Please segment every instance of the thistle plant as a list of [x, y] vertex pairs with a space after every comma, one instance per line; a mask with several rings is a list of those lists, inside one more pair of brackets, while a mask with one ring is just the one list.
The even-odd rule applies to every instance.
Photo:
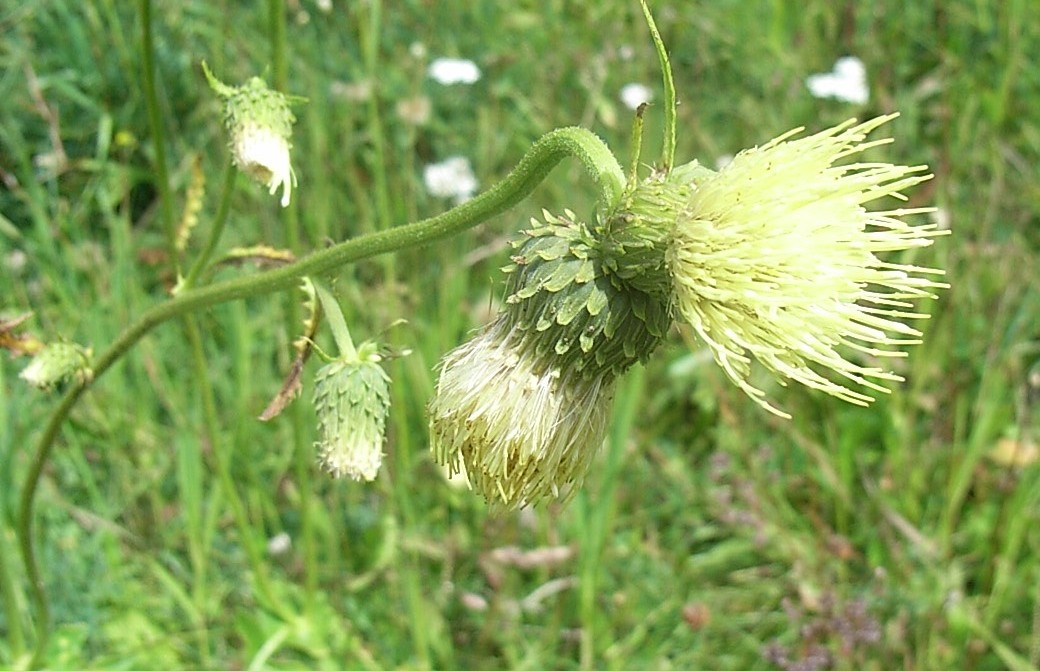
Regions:
[[[338, 350], [317, 373], [313, 393], [318, 433], [315, 461], [334, 476], [373, 480], [382, 463], [390, 386], [379, 347], [370, 342], [354, 347], [341, 311], [321, 282], [350, 263], [443, 239], [485, 221], [524, 199], [564, 157], [577, 157], [597, 190], [597, 207], [589, 213], [546, 213], [518, 237], [508, 266], [504, 308], [486, 328], [443, 358], [428, 415], [433, 458], [454, 473], [465, 470], [474, 489], [496, 507], [509, 508], [571, 497], [578, 490], [606, 434], [618, 379], [666, 343], [673, 325], [708, 348], [727, 376], [756, 402], [779, 414], [751, 379], [757, 365], [784, 384], [792, 380], [862, 406], [899, 376], [881, 364], [921, 338], [904, 320], [924, 317], [913, 301], [933, 296], [941, 271], [887, 261], [880, 255], [929, 245], [941, 231], [912, 217], [928, 209], [891, 207], [906, 191], [930, 177], [923, 166], [897, 166], [860, 157], [889, 140], [868, 138], [894, 114], [856, 124], [853, 120], [805, 138], [794, 131], [739, 155], [718, 173], [694, 161], [675, 166], [676, 101], [667, 54], [644, 2], [663, 73], [665, 127], [662, 156], [645, 177], [638, 173], [643, 107], [637, 112], [631, 166], [627, 176], [605, 143], [588, 130], [574, 127], [553, 130], [538, 140], [504, 180], [441, 215], [345, 240], [299, 258], [260, 246], [261, 254], [280, 266], [213, 282], [210, 259], [229, 209], [235, 173], [230, 167], [206, 245], [173, 293], [146, 310], [87, 367], [83, 351], [64, 348], [58, 358], [75, 366], [31, 363], [21, 376], [43, 388], [65, 379], [65, 393], [40, 434], [22, 490], [17, 532], [39, 627], [31, 668], [38, 668], [49, 630], [48, 610], [33, 549], [32, 508], [40, 478], [64, 421], [81, 396], [154, 327], [220, 303], [293, 289], [305, 276], [313, 279]], [[205, 69], [209, 83], [224, 103], [233, 164], [288, 203], [296, 184], [291, 162], [292, 97], [271, 90], [257, 77], [238, 88], [221, 83]], [[285, 403], [297, 393], [302, 355], [286, 387]], [[150, 54], [145, 66], [150, 112], [156, 112], [151, 67]], [[156, 140], [157, 174], [165, 181], [161, 136]], [[168, 230], [171, 258], [184, 248]], [[232, 482], [223, 460], [217, 459], [224, 482]], [[144, 12], [145, 45], [149, 45], [149, 13]]]

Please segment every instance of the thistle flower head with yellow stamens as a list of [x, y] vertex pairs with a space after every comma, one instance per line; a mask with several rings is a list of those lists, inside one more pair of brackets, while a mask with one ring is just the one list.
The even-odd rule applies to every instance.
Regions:
[[764, 400], [764, 393], [749, 382], [753, 359], [783, 380], [790, 379], [862, 406], [872, 402], [872, 396], [849, 387], [851, 382], [875, 391], [888, 391], [878, 381], [902, 379], [875, 363], [857, 363], [843, 356], [848, 349], [876, 358], [906, 356], [898, 347], [919, 342], [920, 333], [901, 320], [926, 316], [914, 311], [913, 299], [933, 296], [929, 290], [946, 286], [932, 279], [942, 271], [884, 261], [877, 254], [930, 245], [933, 237], [944, 233], [931, 224], [916, 224], [903, 218], [932, 208], [865, 209], [867, 204], [886, 198], [905, 200], [902, 191], [931, 178], [924, 167], [872, 162], [837, 163], [890, 140], [867, 140], [867, 134], [896, 116], [889, 115], [859, 124], [850, 121], [808, 137], [794, 138], [801, 130], [792, 131], [762, 146], [739, 153], [723, 170], [699, 182], [677, 219], [668, 253], [678, 319], [706, 343], [729, 378], [765, 408], [783, 415]]

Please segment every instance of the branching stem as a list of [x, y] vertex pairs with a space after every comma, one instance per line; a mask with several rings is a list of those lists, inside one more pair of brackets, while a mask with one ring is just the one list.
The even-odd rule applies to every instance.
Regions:
[[190, 287], [173, 297], [144, 311], [96, 360], [91, 380], [70, 387], [50, 416], [36, 445], [21, 492], [17, 531], [36, 618], [36, 646], [29, 670], [39, 668], [49, 635], [50, 618], [43, 581], [36, 560], [32, 535], [33, 506], [40, 479], [62, 425], [83, 393], [152, 329], [169, 320], [219, 304], [291, 288], [304, 276], [323, 277], [349, 263], [377, 255], [399, 251], [447, 237], [479, 224], [508, 209], [530, 194], [561, 160], [569, 156], [577, 157], [598, 188], [599, 207], [605, 215], [619, 203], [625, 183], [625, 176], [619, 164], [604, 142], [590, 131], [575, 126], [551, 131], [538, 140], [505, 179], [484, 193], [445, 213], [422, 221], [361, 236], [314, 253], [294, 263], [251, 275], [238, 277], [198, 288]]

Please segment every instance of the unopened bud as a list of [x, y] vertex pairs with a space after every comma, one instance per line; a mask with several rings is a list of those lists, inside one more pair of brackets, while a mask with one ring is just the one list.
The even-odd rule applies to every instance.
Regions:
[[72, 343], [56, 342], [45, 345], [33, 358], [27, 367], [18, 376], [35, 387], [46, 390], [60, 383], [72, 380], [82, 383], [91, 380], [92, 372], [89, 366], [91, 350]]
[[389, 391], [389, 379], [374, 354], [355, 361], [337, 360], [324, 366], [317, 373], [314, 400], [319, 422], [319, 439], [317, 445], [321, 465], [334, 477], [348, 476], [356, 480], [374, 480], [382, 462], [386, 419], [390, 402]]

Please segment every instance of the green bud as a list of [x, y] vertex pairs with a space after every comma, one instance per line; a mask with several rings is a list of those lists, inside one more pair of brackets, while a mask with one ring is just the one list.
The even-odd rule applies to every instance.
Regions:
[[373, 351], [366, 356], [361, 346], [358, 361], [336, 360], [320, 369], [317, 373], [314, 398], [319, 424], [319, 439], [317, 446], [321, 465], [336, 478], [346, 475], [356, 480], [372, 481], [376, 476], [382, 461], [386, 419], [389, 407], [389, 378], [378, 363], [379, 357]]
[[604, 241], [585, 225], [574, 221], [573, 212], [562, 218], [544, 212], [545, 224], [534, 220], [513, 257], [513, 265], [505, 269], [511, 276], [507, 291], [507, 316], [509, 327], [526, 333], [520, 347], [530, 350], [534, 358], [565, 373], [591, 379], [623, 373], [635, 363], [645, 361], [664, 338], [672, 322], [669, 295], [656, 296], [635, 287], [607, 264], [618, 257], [617, 249], [605, 249]]
[[296, 119], [289, 106], [298, 100], [271, 89], [258, 77], [252, 77], [244, 86], [232, 87], [217, 80], [203, 62], [204, 71], [212, 89], [225, 101], [224, 121], [230, 135], [230, 146], [235, 165], [255, 180], [268, 187], [272, 195], [281, 186], [283, 190], [281, 202], [283, 207], [289, 204], [296, 178], [291, 166], [290, 157], [292, 127]]
[[654, 296], [659, 302], [670, 303], [672, 296], [671, 276], [668, 270], [667, 250], [680, 213], [687, 207], [696, 185], [714, 173], [694, 161], [667, 173], [657, 172], [626, 190], [618, 207], [606, 217], [598, 233], [603, 265], [629, 286]]
[[33, 358], [29, 365], [18, 376], [37, 388], [47, 390], [60, 383], [72, 380], [82, 383], [92, 379], [92, 371], [89, 366], [91, 350], [72, 343], [55, 342], [45, 345]]

